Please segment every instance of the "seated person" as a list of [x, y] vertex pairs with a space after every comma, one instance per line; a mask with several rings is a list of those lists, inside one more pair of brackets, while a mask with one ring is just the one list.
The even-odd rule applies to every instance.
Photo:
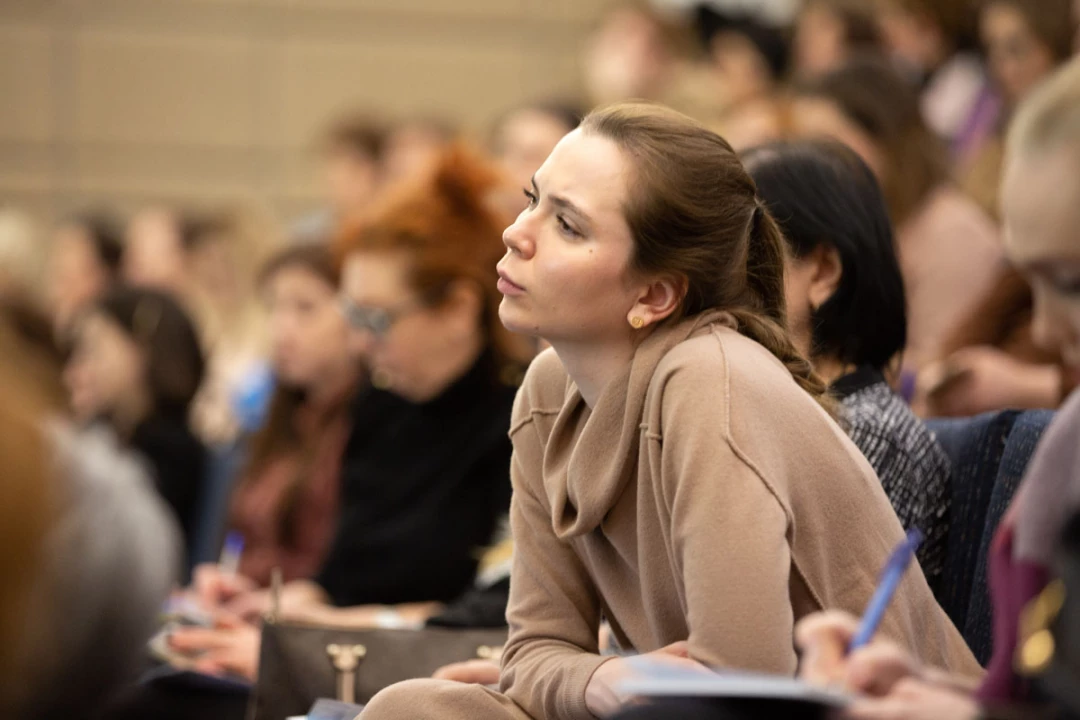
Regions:
[[[826, 386], [796, 348], [786, 327], [783, 279], [784, 241], [778, 225], [756, 195], [755, 185], [726, 141], [683, 115], [657, 106], [626, 104], [595, 111], [559, 143], [525, 190], [530, 205], [502, 235], [508, 251], [499, 265], [502, 322], [512, 331], [542, 336], [553, 346], [533, 361], [516, 402], [511, 426], [514, 558], [499, 690], [433, 679], [411, 680], [383, 690], [365, 708], [362, 719], [580, 718], [607, 715], [620, 707], [619, 684], [632, 670], [632, 660], [599, 655], [600, 620], [608, 620], [615, 645], [681, 666], [719, 666], [794, 675], [797, 663], [793, 624], [818, 608], [838, 605], [860, 613], [874, 592], [877, 574], [904, 533], [870, 465], [835, 422]], [[920, 570], [906, 574], [881, 630], [918, 655], [970, 676], [981, 672], [956, 629], [937, 604]]]
[[[488, 546], [509, 504], [510, 412], [529, 344], [507, 332], [498, 321], [499, 298], [493, 268], [502, 251], [501, 234], [504, 221], [485, 201], [497, 188], [497, 172], [461, 149], [447, 152], [430, 174], [414, 179], [381, 199], [366, 222], [343, 231], [338, 247], [342, 263], [342, 308], [350, 325], [352, 348], [363, 360], [372, 383], [358, 394], [352, 406], [352, 428], [342, 463], [340, 515], [326, 561], [314, 580], [286, 583], [282, 595], [282, 616], [338, 626], [418, 625], [468, 588], [476, 575], [478, 550]], [[204, 650], [203, 669], [254, 674], [259, 632], [254, 626], [234, 624], [221, 632], [192, 630], [173, 634], [173, 647], [188, 652]], [[203, 595], [207, 603], [251, 619], [270, 607], [268, 591], [243, 592], [223, 582]]]
[[[843, 685], [872, 697], [858, 704], [863, 717], [934, 718], [974, 719], [981, 716], [981, 707], [1034, 700], [1034, 684], [1017, 670], [1018, 635], [1025, 609], [1054, 575], [1053, 551], [1065, 523], [1080, 504], [1080, 457], [1076, 440], [1080, 429], [1080, 395], [1074, 391], [1043, 436], [1013, 502], [996, 534], [988, 561], [991, 598], [994, 614], [994, 652], [981, 685], [915, 658], [883, 637], [850, 655], [845, 651], [854, 620], [842, 612], [808, 617], [797, 630], [797, 640], [804, 650], [802, 674], [811, 681]], [[1074, 170], [1080, 153], [1080, 60], [1074, 60], [1038, 90], [1022, 105], [1010, 131], [1002, 200], [1007, 255], [1011, 263], [1029, 278], [1035, 291], [1034, 327], [1036, 340], [1048, 350], [1060, 352], [1074, 372], [1080, 367], [1080, 313], [1073, 278], [1080, 274], [1080, 248], [1073, 229], [1080, 223], [1080, 180]]]
[[841, 402], [847, 433], [869, 460], [905, 529], [918, 528], [925, 538], [917, 554], [931, 588], [935, 588], [944, 564], [948, 524], [950, 465], [947, 456], [928, 429], [890, 388], [885, 375], [898, 360], [906, 341], [905, 294], [886, 205], [873, 173], [854, 152], [837, 142], [801, 141], [760, 147], [745, 154], [744, 161], [762, 199], [779, 222], [790, 250], [785, 270], [788, 321], [796, 343]]
[[73, 327], [74, 348], [65, 373], [76, 418], [86, 422], [100, 422], [110, 427], [125, 446], [139, 453], [148, 463], [159, 492], [174, 513], [184, 533], [185, 546], [190, 549], [197, 508], [208, 465], [206, 449], [194, 435], [189, 424], [189, 408], [203, 378], [204, 363], [195, 328], [186, 313], [169, 295], [155, 290], [118, 287], [96, 300], [76, 317]]

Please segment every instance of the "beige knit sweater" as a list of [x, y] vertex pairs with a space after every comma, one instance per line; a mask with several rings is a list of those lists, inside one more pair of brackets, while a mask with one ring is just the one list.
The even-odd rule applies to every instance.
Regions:
[[[591, 719], [583, 697], [591, 675], [605, 659], [597, 654], [598, 625], [604, 616], [620, 645], [643, 653], [688, 638], [692, 657], [706, 664], [788, 674], [796, 670], [792, 625], [805, 614], [827, 607], [862, 613], [874, 589], [879, 571], [904, 533], [871, 467], [839, 428], [766, 349], [729, 328], [730, 316], [713, 312], [654, 332], [638, 349], [630, 366], [607, 386], [591, 410], [551, 350], [534, 361], [518, 397], [512, 421], [514, 497], [511, 512], [515, 551], [508, 616], [512, 632], [503, 656], [502, 697], [477, 687], [420, 684], [376, 700], [364, 717], [490, 717]], [[935, 601], [920, 570], [912, 568], [901, 585], [881, 630], [929, 664], [972, 675], [982, 672], [961, 637]], [[400, 716], [394, 709], [395, 697], [409, 702]]]

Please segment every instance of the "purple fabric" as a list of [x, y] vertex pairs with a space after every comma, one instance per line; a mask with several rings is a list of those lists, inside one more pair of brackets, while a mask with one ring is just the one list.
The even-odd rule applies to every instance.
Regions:
[[1050, 577], [1046, 566], [1031, 561], [1016, 559], [1013, 550], [1015, 512], [1010, 512], [996, 534], [992, 545], [989, 568], [989, 582], [994, 618], [994, 651], [982, 684], [977, 692], [977, 700], [988, 705], [1026, 700], [1029, 690], [1028, 683], [1015, 672], [1014, 664], [1020, 615], [1024, 607], [1044, 589]]

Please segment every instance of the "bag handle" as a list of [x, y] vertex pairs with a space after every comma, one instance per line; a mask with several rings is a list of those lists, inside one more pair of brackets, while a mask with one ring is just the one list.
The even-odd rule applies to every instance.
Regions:
[[340, 702], [355, 705], [356, 671], [367, 652], [363, 645], [343, 645], [335, 643], [327, 645], [326, 650], [336, 674], [337, 684], [337, 698]]

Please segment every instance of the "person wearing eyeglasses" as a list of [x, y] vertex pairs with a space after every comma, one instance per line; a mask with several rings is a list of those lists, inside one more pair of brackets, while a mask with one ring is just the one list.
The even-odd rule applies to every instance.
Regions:
[[[501, 324], [495, 265], [503, 253], [502, 230], [508, 222], [496, 210], [500, 178], [491, 166], [462, 148], [449, 149], [430, 173], [387, 194], [364, 223], [344, 230], [338, 238], [337, 253], [341, 268], [340, 308], [348, 324], [349, 346], [371, 381], [353, 400], [350, 431], [341, 466], [337, 529], [321, 569], [312, 580], [286, 582], [281, 595], [281, 616], [313, 623], [358, 627], [416, 627], [472, 586], [483, 550], [491, 545], [509, 508], [511, 444], [508, 435], [514, 396], [533, 348], [527, 339], [510, 334]], [[259, 634], [253, 625], [235, 622], [214, 630], [182, 629], [172, 634], [173, 649], [200, 655], [199, 667], [208, 672], [255, 676]], [[249, 591], [221, 584], [209, 603], [250, 621], [269, 608], [268, 591]]]

